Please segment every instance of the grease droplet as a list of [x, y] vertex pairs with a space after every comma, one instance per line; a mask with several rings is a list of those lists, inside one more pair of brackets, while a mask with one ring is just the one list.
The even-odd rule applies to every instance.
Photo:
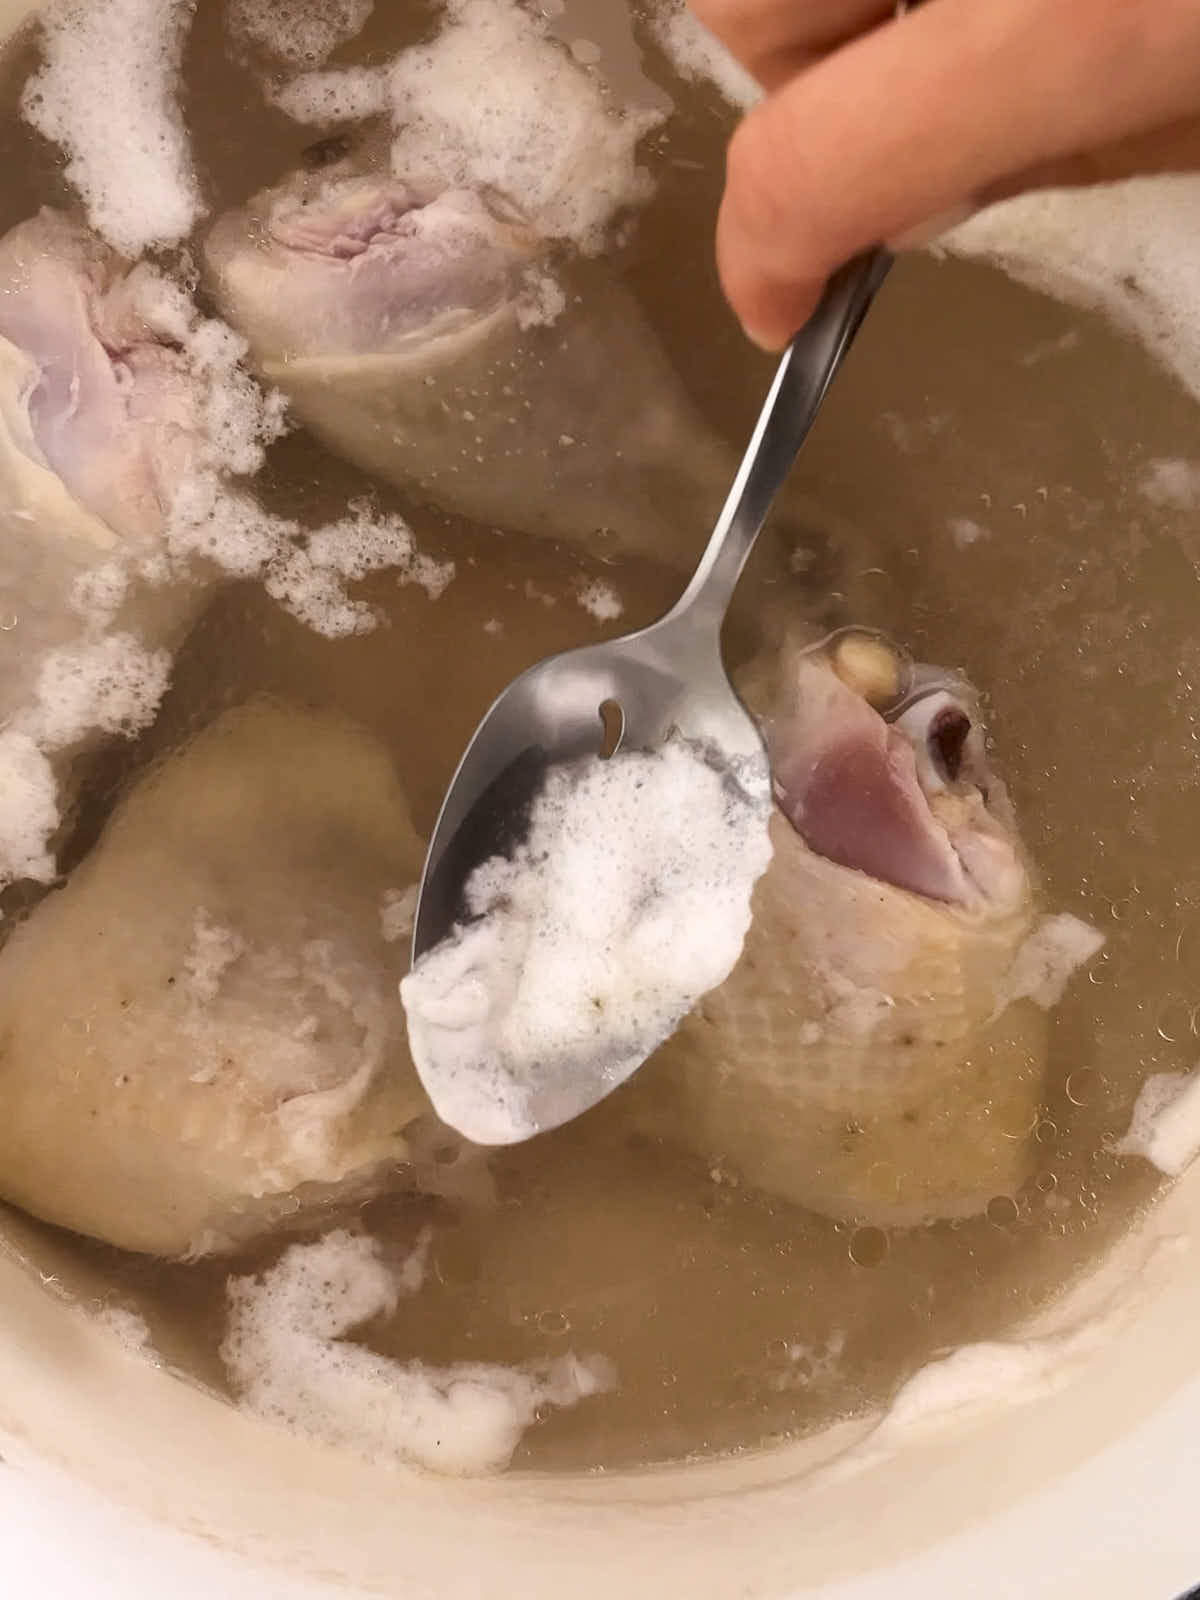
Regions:
[[858, 1265], [865, 1268], [875, 1267], [881, 1263], [888, 1251], [888, 1237], [881, 1229], [869, 1226], [856, 1229], [849, 1242], [849, 1256]]

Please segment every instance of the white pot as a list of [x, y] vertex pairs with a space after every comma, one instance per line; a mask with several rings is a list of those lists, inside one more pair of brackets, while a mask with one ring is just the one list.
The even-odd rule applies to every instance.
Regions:
[[[168, 1594], [175, 1600], [377, 1594], [436, 1600], [647, 1597], [861, 1600], [970, 1596], [972, 1600], [1172, 1600], [1200, 1577], [1200, 1537], [1193, 1501], [1200, 1474], [1200, 1278], [1188, 1260], [1190, 1240], [1200, 1232], [1200, 1168], [1183, 1180], [1137, 1235], [1038, 1330], [1030, 1348], [995, 1350], [987, 1368], [968, 1368], [951, 1405], [906, 1427], [857, 1423], [766, 1458], [573, 1480], [510, 1477], [466, 1483], [376, 1469], [278, 1433], [132, 1356], [12, 1255], [0, 1257], [0, 1473], [0, 1590], [102, 1600]], [[31, 0], [0, 0], [0, 37], [34, 9]]]

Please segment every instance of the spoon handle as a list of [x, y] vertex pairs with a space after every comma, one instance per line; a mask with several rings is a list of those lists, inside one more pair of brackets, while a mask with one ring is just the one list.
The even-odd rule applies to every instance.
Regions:
[[786, 478], [816, 416], [830, 384], [890, 266], [893, 257], [879, 247], [850, 261], [831, 278], [812, 317], [792, 340], [782, 358], [745, 455], [696, 572], [671, 615], [700, 612], [719, 627], [771, 505]]

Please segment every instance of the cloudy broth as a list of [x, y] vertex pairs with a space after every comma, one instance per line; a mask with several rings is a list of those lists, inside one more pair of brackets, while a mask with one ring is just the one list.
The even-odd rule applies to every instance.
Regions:
[[[820, 627], [848, 622], [881, 629], [919, 659], [962, 669], [984, 695], [994, 764], [1009, 786], [1045, 905], [1093, 922], [1108, 942], [1050, 1017], [1043, 1096], [1031, 1134], [1031, 1180], [973, 1217], [887, 1230], [827, 1219], [753, 1190], [714, 1162], [629, 1129], [616, 1098], [564, 1130], [464, 1164], [460, 1193], [434, 1198], [395, 1192], [355, 1213], [352, 1222], [401, 1251], [430, 1229], [421, 1290], [354, 1336], [397, 1362], [526, 1364], [577, 1349], [612, 1363], [616, 1385], [569, 1410], [540, 1409], [513, 1457], [516, 1467], [577, 1472], [757, 1448], [878, 1405], [936, 1352], [1008, 1330], [1056, 1293], [1128, 1225], [1161, 1181], [1149, 1164], [1112, 1153], [1145, 1076], [1193, 1065], [1200, 989], [1200, 892], [1194, 878], [1197, 539], [1194, 515], [1150, 492], [1153, 459], [1187, 459], [1194, 443], [1194, 404], [1140, 350], [1097, 319], [1022, 289], [987, 267], [920, 257], [897, 266], [800, 460], [779, 536], [795, 548], [793, 605]], [[390, 624], [357, 638], [323, 639], [286, 614], [253, 582], [216, 593], [182, 649], [157, 723], [139, 740], [101, 755], [64, 863], [84, 858], [125, 784], [219, 712], [257, 692], [345, 713], [385, 741], [425, 835], [468, 733], [504, 683], [541, 656], [653, 620], [682, 582], [657, 554], [535, 539], [453, 518], [366, 478], [297, 429], [273, 447], [258, 490], [271, 506], [315, 527], [363, 492], [406, 517], [425, 552], [455, 561], [458, 574], [437, 600], [380, 573], [358, 589]], [[734, 453], [747, 436], [771, 366], [743, 342], [722, 304], [710, 256], [723, 146], [734, 115], [708, 83], [683, 81], [644, 32], [640, 64], [616, 0], [591, 0], [552, 20], [564, 36], [600, 41], [628, 93], [672, 110], [640, 148], [656, 190], [610, 255], [708, 426]], [[285, 1245], [271, 1240], [228, 1260], [159, 1263], [14, 1217], [14, 1238], [39, 1268], [85, 1301], [139, 1312], [162, 1360], [221, 1390], [227, 1278], [267, 1269]], [[265, 103], [262, 59], [231, 47], [221, 4], [200, 0], [185, 58], [185, 109], [213, 216], [305, 161], [323, 136]], [[0, 224], [11, 226], [43, 203], [70, 203], [54, 151], [19, 119], [16, 102], [36, 43], [14, 49], [2, 76]], [[336, 61], [379, 63], [438, 27], [433, 7], [383, 4]], [[756, 613], [779, 601], [778, 585], [750, 574], [730, 650], [753, 651]], [[597, 582], [619, 595], [621, 617], [599, 620], [579, 600]]]

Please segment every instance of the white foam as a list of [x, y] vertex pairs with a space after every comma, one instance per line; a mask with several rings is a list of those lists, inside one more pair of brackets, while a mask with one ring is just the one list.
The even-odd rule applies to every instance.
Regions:
[[953, 253], [992, 261], [1023, 282], [1063, 300], [1105, 313], [1149, 349], [1195, 395], [1200, 396], [1200, 323], [1194, 308], [1200, 301], [1200, 262], [1193, 245], [1200, 232], [1200, 177], [1189, 175], [1138, 179], [1080, 190], [1035, 192], [989, 208], [943, 237], [938, 246]]
[[101, 1307], [91, 1314], [91, 1320], [116, 1339], [128, 1355], [153, 1359], [154, 1351], [149, 1327], [144, 1317], [132, 1309], [115, 1305]]
[[191, 996], [204, 1005], [217, 999], [225, 973], [247, 952], [248, 946], [244, 937], [234, 929], [215, 923], [203, 907], [197, 909], [193, 924], [193, 943], [185, 959], [186, 986]]
[[648, 173], [635, 162], [636, 143], [662, 120], [661, 112], [619, 107], [597, 78], [548, 35], [541, 20], [511, 0], [449, 0], [444, 28], [432, 42], [402, 52], [392, 66], [390, 84], [396, 132], [392, 161], [397, 176], [434, 178], [455, 185], [491, 188], [508, 197], [547, 237], [569, 239], [585, 250], [599, 249], [607, 226], [620, 210], [643, 203], [653, 189]]
[[295, 121], [308, 125], [329, 126], [347, 122], [357, 122], [388, 113], [392, 102], [387, 68], [358, 67], [302, 74], [286, 83], [270, 94], [271, 103]]
[[114, 621], [129, 591], [130, 574], [120, 561], [107, 561], [81, 574], [73, 583], [69, 603], [80, 617], [97, 629], [103, 629]]
[[23, 878], [48, 883], [55, 876], [55, 860], [46, 846], [60, 823], [57, 782], [49, 760], [29, 734], [11, 727], [0, 730], [0, 887]]
[[27, 85], [22, 98], [22, 113], [36, 129], [67, 152], [66, 175], [83, 198], [91, 225], [120, 252], [134, 258], [150, 246], [175, 244], [190, 232], [203, 210], [177, 94], [183, 47], [196, 0], [56, 0], [40, 15], [44, 64]]
[[92, 731], [129, 736], [150, 724], [170, 678], [170, 654], [164, 650], [148, 651], [133, 634], [117, 632], [47, 652], [40, 662], [32, 704], [15, 714], [13, 725], [31, 736], [44, 751], [66, 749]]
[[1200, 504], [1200, 462], [1176, 458], [1156, 458], [1150, 462], [1138, 480], [1138, 489], [1150, 503], [1164, 509], [1193, 512]]
[[[355, 67], [303, 74], [271, 92], [272, 102], [298, 121], [322, 125], [361, 120], [390, 109], [394, 126], [392, 169], [402, 179], [488, 189], [508, 198], [546, 238], [569, 239], [588, 253], [602, 248], [607, 228], [620, 211], [642, 204], [654, 190], [649, 174], [635, 160], [637, 143], [664, 120], [662, 111], [618, 105], [599, 76], [548, 33], [543, 19], [513, 0], [447, 0], [442, 29], [432, 41], [401, 51], [388, 69]], [[518, 311], [525, 326], [554, 320], [565, 304], [560, 287], [543, 274], [522, 298]]]
[[164, 543], [171, 561], [163, 577], [178, 581], [199, 558], [235, 578], [260, 578], [269, 592], [303, 623], [331, 639], [368, 631], [377, 625], [378, 613], [347, 594], [346, 585], [383, 570], [394, 570], [400, 582], [417, 584], [436, 599], [455, 575], [453, 563], [439, 563], [419, 551], [409, 525], [397, 515], [380, 515], [365, 501], [353, 501], [339, 521], [314, 530], [273, 513], [230, 480], [251, 477], [262, 469], [267, 448], [287, 430], [286, 403], [279, 390], [263, 390], [245, 370], [246, 341], [220, 320], [201, 317], [189, 296], [163, 275], [146, 270], [136, 284], [139, 312], [180, 344], [193, 385], [201, 441], [188, 468], [174, 484]]
[[1048, 1011], [1059, 1003], [1072, 976], [1104, 947], [1107, 939], [1094, 926], [1068, 913], [1045, 915], [1018, 949], [1000, 990], [996, 1014], [1015, 1001], [1026, 997]]
[[824, 1387], [840, 1373], [846, 1342], [845, 1331], [835, 1329], [821, 1345], [799, 1341], [787, 1343], [784, 1352], [788, 1365], [768, 1378], [769, 1385], [777, 1391], [806, 1390]]
[[420, 1232], [416, 1243], [399, 1268], [398, 1277], [398, 1286], [401, 1293], [406, 1296], [415, 1295], [420, 1291], [426, 1281], [433, 1238], [433, 1227], [426, 1225]]
[[561, 285], [547, 272], [540, 268], [532, 268], [525, 274], [521, 293], [516, 305], [518, 325], [525, 330], [533, 327], [552, 325], [566, 308], [566, 295]]
[[[189, 301], [182, 310], [187, 319], [179, 338], [191, 373], [201, 389], [199, 409], [204, 450], [202, 470], [221, 476], [254, 476], [264, 464], [266, 448], [286, 431], [286, 400], [278, 390], [262, 390], [243, 365], [247, 350], [246, 342], [223, 322], [200, 317]], [[159, 312], [167, 308], [160, 300]]]
[[597, 579], [582, 582], [576, 586], [576, 597], [580, 605], [599, 622], [616, 620], [623, 614], [624, 606], [615, 588], [610, 584], [602, 580]]
[[375, 0], [229, 0], [226, 16], [229, 29], [234, 37], [250, 41], [265, 51], [293, 67], [321, 64], [339, 47], [358, 35], [372, 14]]
[[381, 936], [388, 943], [397, 943], [412, 936], [419, 892], [419, 886], [415, 884], [403, 890], [391, 889], [384, 891], [380, 907]]
[[0, 886], [25, 878], [49, 883], [57, 870], [48, 843], [62, 822], [57, 778], [52, 758], [56, 752], [69, 750], [92, 732], [129, 736], [150, 724], [169, 680], [170, 656], [166, 650], [149, 650], [131, 633], [109, 632], [43, 653], [28, 702], [14, 712], [0, 736]]
[[339, 521], [293, 540], [292, 548], [266, 571], [265, 588], [300, 620], [330, 638], [364, 632], [376, 625], [377, 617], [365, 603], [347, 598], [344, 583], [361, 580], [379, 570], [394, 570], [401, 582], [420, 585], [432, 599], [437, 599], [454, 576], [454, 563], [439, 563], [419, 552], [411, 530], [399, 515], [379, 515], [364, 501], [352, 503], [346, 516]]
[[736, 963], [749, 924], [751, 890], [770, 860], [767, 793], [750, 798], [691, 746], [675, 739], [653, 753], [625, 753], [553, 770], [532, 809], [529, 835], [510, 859], [494, 858], [475, 871], [466, 888], [471, 921], [425, 955], [401, 985], [414, 1059], [441, 1120], [482, 1144], [513, 1142], [538, 1131], [534, 1091], [573, 1092], [616, 1088], [670, 1034], [699, 998], [722, 982]]
[[657, 9], [651, 16], [651, 31], [680, 76], [689, 82], [701, 79], [711, 82], [730, 105], [741, 110], [747, 110], [763, 97], [764, 90], [713, 34], [702, 25], [682, 0], [672, 0]]
[[395, 1313], [402, 1297], [417, 1290], [424, 1278], [426, 1239], [396, 1272], [388, 1267], [377, 1242], [339, 1229], [313, 1244], [292, 1246], [262, 1278], [231, 1278], [228, 1283], [229, 1323], [220, 1352], [244, 1406], [264, 1418], [331, 1445], [351, 1449], [378, 1466], [410, 1463], [461, 1476], [503, 1469], [541, 1405], [569, 1406], [614, 1386], [615, 1376], [609, 1362], [566, 1355], [534, 1369], [475, 1363], [440, 1368], [392, 1361], [344, 1338], [371, 1318]]
[[1190, 1074], [1178, 1073], [1154, 1074], [1147, 1078], [1138, 1095], [1127, 1134], [1112, 1146], [1115, 1153], [1142, 1156], [1168, 1176], [1179, 1176], [1200, 1152], [1200, 1071], [1199, 1067]]
[[1138, 1317], [1150, 1296], [1183, 1265], [1188, 1248], [1186, 1239], [1177, 1236], [1140, 1241], [1135, 1237], [1107, 1269], [1084, 1281], [1073, 1295], [1041, 1312], [1020, 1339], [970, 1343], [927, 1364], [902, 1385], [885, 1415], [822, 1473], [835, 1480], [856, 1474], [910, 1446], [913, 1439], [977, 1419], [995, 1411], [1038, 1402], [1061, 1390], [1077, 1373]]
[[989, 529], [972, 519], [956, 517], [948, 519], [947, 527], [957, 548], [962, 549], [990, 537]]

